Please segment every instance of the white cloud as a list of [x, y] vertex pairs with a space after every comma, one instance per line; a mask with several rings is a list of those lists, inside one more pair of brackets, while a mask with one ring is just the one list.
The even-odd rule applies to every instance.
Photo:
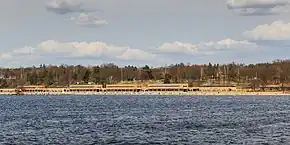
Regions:
[[213, 50], [218, 49], [218, 50], [225, 49], [223, 50], [228, 50], [235, 49], [233, 50], [240, 49], [249, 49], [256, 48], [257, 46], [257, 44], [250, 42], [246, 40], [235, 40], [228, 38], [227, 39], [219, 40], [221, 41], [213, 42], [214, 41], [199, 44], [200, 49], [201, 48]]
[[57, 55], [63, 57], [74, 57], [78, 58], [83, 57], [88, 57], [109, 59], [130, 60], [143, 60], [154, 59], [155, 55], [145, 51], [133, 48], [126, 46], [119, 46], [107, 44], [103, 42], [98, 41], [92, 42], [62, 42], [54, 40], [48, 40], [41, 43], [35, 48], [31, 47], [25, 47], [18, 49], [16, 49], [8, 53], [2, 54], [0, 57], [2, 59], [13, 59], [13, 56], [17, 56], [21, 54], [21, 56], [32, 57], [36, 56], [51, 57]]
[[47, 11], [52, 12], [56, 14], [65, 15], [63, 14], [73, 13], [78, 12], [76, 13], [85, 12], [94, 12], [99, 11], [98, 9], [94, 8], [90, 8], [88, 5], [88, 3], [85, 3], [89, 0], [47, 0], [46, 4], [45, 2], [45, 7]]
[[134, 49], [130, 48], [128, 49], [121, 55], [117, 56], [117, 58], [124, 60], [151, 60], [155, 58], [156, 60], [156, 55], [139, 49]]
[[[182, 62], [203, 58], [207, 59], [218, 56], [231, 54], [239, 52], [247, 52], [248, 49], [257, 47], [257, 44], [247, 41], [239, 41], [228, 38], [223, 40], [217, 41], [204, 42], [197, 44], [183, 43], [178, 41], [171, 43], [165, 43], [153, 50], [149, 51], [151, 49], [143, 50], [126, 46], [119, 46], [105, 43], [100, 41], [86, 42], [63, 42], [55, 40], [49, 40], [41, 42], [35, 47], [26, 46], [19, 49], [15, 49], [10, 52], [0, 54], [0, 59], [4, 62], [15, 62], [35, 65], [35, 63], [50, 62], [48, 63], [54, 62], [57, 58], [57, 62], [76, 63], [82, 64], [85, 59], [88, 63], [97, 61], [122, 63], [126, 62], [129, 63], [131, 62], [137, 64], [145, 63], [152, 64], [163, 64], [176, 63], [176, 59]], [[215, 54], [215, 56], [211, 55]]]
[[[123, 58], [120, 56], [127, 56], [126, 60], [127, 59], [131, 59], [130, 56], [134, 57], [132, 56], [134, 55], [127, 54], [125, 53], [139, 52], [134, 54], [139, 58], [141, 58], [146, 59], [147, 55], [150, 58], [148, 53], [141, 50], [134, 49], [127, 46], [119, 46], [107, 44], [103, 42], [98, 41], [94, 42], [61, 42], [53, 40], [49, 40], [44, 42], [43, 42], [39, 45], [38, 50], [47, 53], [60, 53], [64, 54], [68, 56], [75, 57], [75, 56], [80, 57], [92, 56], [97, 57], [102, 57], [119, 58]], [[143, 57], [142, 54], [146, 54]]]
[[99, 18], [94, 14], [92, 13], [98, 11], [96, 8], [87, 8], [89, 7], [85, 6], [85, 2], [88, 0], [49, 0], [45, 5], [47, 11], [62, 15], [64, 15], [70, 13], [76, 13], [79, 15], [75, 16], [70, 16], [72, 17], [68, 18], [64, 20], [69, 20], [74, 22], [76, 24], [83, 27], [96, 27], [106, 25], [109, 23], [107, 21]]
[[244, 32], [243, 35], [247, 38], [257, 40], [283, 40], [290, 39], [290, 23], [287, 23], [283, 21], [276, 21], [270, 24], [259, 25], [255, 28], [251, 30]]
[[65, 14], [73, 12], [82, 12], [85, 10], [81, 7], [83, 6], [83, 2], [79, 0], [49, 0], [45, 5], [47, 10], [54, 13], [61, 14]]
[[24, 47], [19, 49], [17, 49], [13, 50], [13, 54], [15, 54], [24, 55], [33, 53], [33, 52], [35, 48], [27, 46]]
[[244, 16], [251, 15], [269, 15], [278, 14], [282, 13], [289, 12], [289, 8], [290, 0], [228, 0], [227, 3], [227, 7], [235, 12], [240, 15], [246, 15]]
[[178, 42], [180, 41], [177, 41], [173, 43], [165, 43], [161, 45], [161, 46], [157, 48], [157, 50], [165, 52], [178, 53], [193, 53], [197, 51], [198, 46], [193, 44]]
[[85, 27], [94, 27], [99, 26], [106, 25], [109, 23], [105, 20], [99, 19], [99, 18], [92, 14], [84, 13], [80, 13], [79, 16], [75, 17], [73, 16], [69, 19], [67, 20], [73, 21], [78, 25]]
[[285, 5], [289, 4], [289, 0], [228, 0], [228, 2], [227, 3], [229, 8], [263, 8], [268, 7], [266, 8], [271, 8], [281, 5]]
[[11, 59], [13, 57], [8, 53], [3, 53], [1, 54], [0, 55], [0, 59], [3, 60]]
[[239, 41], [228, 38], [219, 41], [213, 42], [215, 41], [205, 42], [204, 42], [197, 44], [184, 43], [177, 41], [173, 43], [165, 43], [156, 49], [162, 52], [175, 53], [198, 54], [196, 53], [209, 54], [214, 54], [214, 52], [221, 50], [228, 50], [247, 49], [256, 48], [257, 46], [257, 44], [244, 40], [243, 41]]

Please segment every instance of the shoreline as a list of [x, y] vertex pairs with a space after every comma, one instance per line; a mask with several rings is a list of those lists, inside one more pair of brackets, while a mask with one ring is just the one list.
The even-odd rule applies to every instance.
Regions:
[[290, 88], [288, 89], [283, 88], [275, 86], [268, 86], [268, 88], [264, 88], [256, 91], [250, 88], [245, 87], [243, 88], [235, 86], [223, 87], [208, 87], [204, 86], [198, 87], [189, 87], [188, 84], [142, 84], [144, 85], [136, 84], [111, 84], [106, 86], [100, 85], [71, 85], [67, 87], [47, 87], [43, 85], [34, 85], [22, 86], [15, 88], [6, 88], [0, 89], [0, 95], [92, 95], [96, 96], [117, 95], [121, 96], [124, 95], [133, 95], [138, 96], [142, 95], [153, 96], [283, 96], [290, 96]]
[[20, 94], [5, 92], [1, 92], [0, 95], [20, 95], [18, 96], [25, 95], [59, 95], [57, 96], [66, 95], [80, 95], [78, 96], [86, 95], [101, 96], [112, 95], [121, 96], [130, 95], [134, 95], [138, 96], [138, 95], [142, 96], [146, 95], [151, 96], [290, 96], [290, 94], [289, 92], [285, 93], [281, 92], [249, 92], [231, 91], [211, 92], [180, 92], [182, 91], [173, 92], [159, 91], [161, 92], [156, 91], [158, 92], [24, 92]]

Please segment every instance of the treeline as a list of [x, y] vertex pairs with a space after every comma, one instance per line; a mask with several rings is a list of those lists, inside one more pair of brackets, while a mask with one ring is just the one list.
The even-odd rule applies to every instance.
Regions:
[[232, 63], [228, 64], [214, 64], [194, 65], [179, 63], [181, 64], [176, 64], [165, 67], [154, 68], [147, 65], [138, 69], [136, 66], [126, 66], [121, 68], [114, 64], [110, 63], [97, 66], [85, 66], [79, 65], [75, 66], [67, 65], [54, 66], [41, 64], [40, 66], [36, 66], [24, 68], [4, 68], [0, 69], [0, 88], [14, 87], [24, 85], [36, 85], [43, 84], [47, 86], [67, 86], [71, 84], [86, 84], [90, 83], [97, 84], [108, 84], [117, 83], [121, 81], [146, 81], [150, 80], [155, 81], [159, 81], [163, 83], [181, 83], [190, 82], [198, 84], [206, 83], [210, 82], [214, 84], [219, 83], [248, 83], [254, 80], [258, 80], [264, 84], [273, 84], [288, 83], [290, 76], [290, 60], [278, 60], [268, 63], [248, 64], [250, 65]]

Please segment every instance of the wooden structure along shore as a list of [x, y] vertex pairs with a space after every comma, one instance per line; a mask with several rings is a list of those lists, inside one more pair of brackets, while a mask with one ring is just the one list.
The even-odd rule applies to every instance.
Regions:
[[[249, 88], [244, 88], [232, 86], [228, 87], [189, 87], [188, 84], [147, 84], [143, 85], [137, 84], [111, 84], [109, 85], [71, 85], [68, 87], [57, 87], [53, 88], [40, 85], [21, 86], [16, 88], [4, 89], [0, 89], [0, 94], [19, 94], [17, 95], [26, 94], [59, 94], [57, 95], [66, 94], [109, 94], [116, 93], [123, 94], [121, 93], [148, 94], [149, 91], [154, 94], [159, 93], [163, 94], [168, 93], [176, 92], [174, 93], [193, 94], [215, 93], [226, 92], [232, 94], [239, 94], [247, 92], [255, 92]], [[260, 88], [269, 92], [283, 92], [283, 94], [288, 93], [290, 87], [284, 87], [284, 88], [272, 86], [268, 88], [266, 87]], [[262, 92], [264, 91], [259, 91]]]

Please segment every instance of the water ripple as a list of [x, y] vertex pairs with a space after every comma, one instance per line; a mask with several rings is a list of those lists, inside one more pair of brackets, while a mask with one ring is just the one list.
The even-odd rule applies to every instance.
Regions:
[[285, 96], [269, 97], [263, 96], [251, 97], [253, 96], [219, 97], [207, 97], [203, 96], [195, 97], [171, 97], [121, 96], [108, 96], [104, 97], [90, 96], [23, 96], [19, 97], [5, 96], [0, 96], [0, 144], [88, 144], [114, 144], [119, 145], [124, 144], [128, 145], [145, 144], [289, 144], [290, 140], [290, 96]]

